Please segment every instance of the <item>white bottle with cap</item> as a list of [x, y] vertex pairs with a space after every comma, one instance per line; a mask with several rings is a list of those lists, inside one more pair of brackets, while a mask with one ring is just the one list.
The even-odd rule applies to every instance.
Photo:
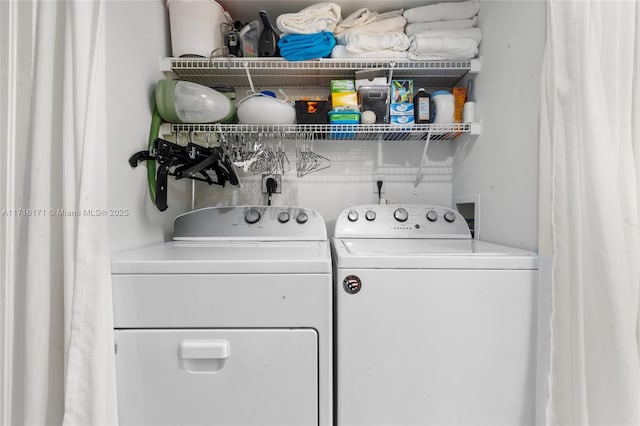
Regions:
[[463, 122], [468, 123], [475, 121], [476, 109], [476, 104], [474, 100], [473, 93], [473, 80], [469, 80], [467, 83], [467, 100], [464, 105], [463, 110]]

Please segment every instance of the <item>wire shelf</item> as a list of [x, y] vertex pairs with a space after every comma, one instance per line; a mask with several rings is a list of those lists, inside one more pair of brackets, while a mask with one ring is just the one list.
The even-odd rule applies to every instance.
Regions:
[[450, 124], [419, 124], [409, 125], [383, 124], [315, 124], [281, 125], [231, 124], [171, 124], [171, 132], [176, 133], [203, 133], [212, 132], [224, 135], [225, 137], [234, 136], [266, 136], [282, 140], [289, 140], [372, 141], [426, 141], [430, 131], [430, 141], [447, 140], [452, 140], [463, 134], [476, 134], [476, 123], [452, 123]]
[[355, 70], [374, 69], [385, 69], [392, 70], [394, 79], [413, 79], [415, 87], [452, 87], [468, 72], [478, 72], [480, 68], [480, 59], [454, 60], [416, 60], [332, 59], [326, 58], [308, 61], [288, 61], [282, 58], [165, 58], [164, 71], [172, 71], [178, 78], [210, 86], [225, 84], [237, 87], [249, 87], [247, 72], [249, 72], [256, 85], [260, 87], [296, 87], [300, 88], [317, 87], [329, 87], [331, 79], [353, 79]]

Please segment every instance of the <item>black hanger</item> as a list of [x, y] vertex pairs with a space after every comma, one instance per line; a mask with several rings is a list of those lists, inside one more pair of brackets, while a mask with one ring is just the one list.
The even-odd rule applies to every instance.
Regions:
[[[155, 178], [156, 197], [155, 202], [157, 208], [161, 211], [167, 210], [167, 196], [168, 176], [173, 176], [177, 180], [186, 178], [204, 182], [210, 185], [216, 184], [223, 186], [228, 182], [236, 186], [239, 181], [229, 158], [220, 147], [207, 148], [190, 142], [186, 147], [159, 138], [155, 138], [152, 149], [135, 153], [129, 159], [130, 167], [137, 167], [141, 161], [156, 161], [158, 165]], [[212, 171], [215, 175], [215, 181], [208, 172]]]

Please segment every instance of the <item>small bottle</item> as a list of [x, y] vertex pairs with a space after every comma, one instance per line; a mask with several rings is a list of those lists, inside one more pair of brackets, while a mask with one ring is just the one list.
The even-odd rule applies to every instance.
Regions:
[[463, 112], [463, 122], [467, 123], [475, 121], [476, 109], [476, 102], [474, 101], [473, 90], [473, 80], [469, 80], [467, 83], [467, 100], [464, 105]]
[[420, 88], [418, 92], [414, 97], [414, 113], [415, 123], [423, 124], [431, 122], [430, 115], [430, 95], [426, 92], [424, 88]]

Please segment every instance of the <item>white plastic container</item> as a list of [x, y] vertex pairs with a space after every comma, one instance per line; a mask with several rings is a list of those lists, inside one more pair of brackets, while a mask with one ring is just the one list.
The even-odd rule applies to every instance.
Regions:
[[295, 124], [296, 120], [295, 107], [287, 100], [283, 100], [259, 93], [248, 96], [238, 102], [237, 110], [238, 120], [240, 124]]
[[431, 94], [432, 123], [454, 123], [454, 95], [447, 91], [436, 91]]
[[231, 18], [219, 3], [213, 0], [167, 0], [169, 14], [172, 50], [173, 57], [192, 56], [210, 57], [213, 51], [213, 56], [223, 56], [222, 48], [225, 44], [225, 34], [231, 27]]

